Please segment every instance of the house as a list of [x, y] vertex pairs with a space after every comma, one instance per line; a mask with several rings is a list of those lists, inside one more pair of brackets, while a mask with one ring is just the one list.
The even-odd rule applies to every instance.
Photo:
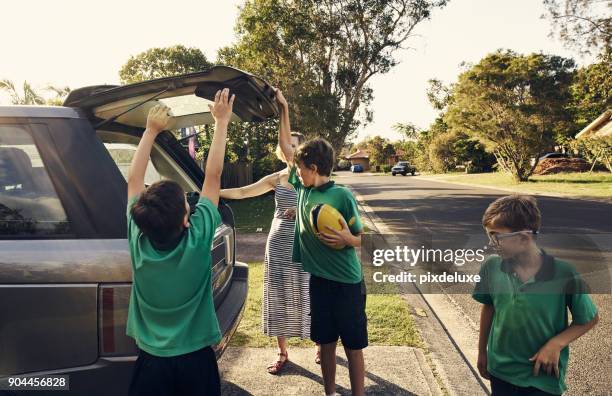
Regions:
[[576, 135], [576, 139], [585, 138], [598, 138], [610, 136], [612, 135], [612, 109], [608, 109]]
[[346, 160], [350, 161], [351, 165], [360, 165], [363, 167], [364, 171], [368, 171], [370, 167], [369, 158], [369, 153], [365, 150], [358, 149], [357, 151], [345, 157]]
[[387, 161], [387, 164], [392, 166], [396, 164], [397, 162], [402, 161], [406, 161], [406, 157], [407, 153], [404, 150], [400, 149], [396, 149], [395, 154], [390, 157]]

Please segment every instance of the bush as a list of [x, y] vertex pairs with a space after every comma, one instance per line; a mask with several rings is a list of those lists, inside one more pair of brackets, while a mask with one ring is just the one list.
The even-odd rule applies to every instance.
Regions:
[[266, 176], [282, 169], [286, 165], [278, 159], [274, 153], [270, 153], [264, 157], [258, 159], [253, 162], [253, 181], [257, 181]]
[[336, 169], [337, 170], [349, 170], [351, 166], [351, 165], [350, 161], [342, 159], [343, 160], [338, 161], [338, 163]]
[[390, 165], [383, 165], [382, 168], [382, 172], [387, 173], [391, 172], [391, 170], [392, 166]]

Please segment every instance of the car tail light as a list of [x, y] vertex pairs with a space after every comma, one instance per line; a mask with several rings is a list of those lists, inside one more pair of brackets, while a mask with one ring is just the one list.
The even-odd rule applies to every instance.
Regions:
[[127, 318], [131, 288], [131, 284], [102, 284], [99, 288], [99, 311], [98, 315], [99, 337], [99, 351], [101, 356], [118, 356], [134, 354], [137, 352], [134, 340], [126, 335], [126, 330]]

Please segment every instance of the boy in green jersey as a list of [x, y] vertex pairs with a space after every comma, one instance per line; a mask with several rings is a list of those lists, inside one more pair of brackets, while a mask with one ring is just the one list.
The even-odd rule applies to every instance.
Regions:
[[170, 116], [168, 107], [157, 105], [149, 113], [146, 127], [133, 158], [128, 177], [128, 240], [132, 264], [133, 278], [126, 333], [135, 339], [139, 352], [134, 368], [129, 391], [129, 395], [202, 395], [220, 395], [220, 381], [215, 354], [211, 346], [219, 342], [221, 337], [213, 300], [211, 278], [211, 247], [216, 228], [222, 222], [217, 208], [226, 142], [227, 127], [231, 117], [234, 97], [229, 98], [229, 89], [216, 92], [214, 106], [209, 106], [216, 123], [214, 135], [208, 155], [205, 177], [200, 198], [192, 215], [184, 191], [176, 182], [165, 180], [157, 182], [145, 189], [144, 178], [152, 147], [157, 136], [167, 125]]
[[[302, 263], [304, 271], [311, 273], [310, 288], [311, 340], [321, 345], [321, 365], [326, 395], [335, 395], [336, 347], [338, 339], [342, 341], [348, 360], [352, 395], [364, 395], [364, 369], [363, 350], [368, 344], [365, 304], [366, 300], [362, 269], [354, 247], [360, 247], [363, 228], [356, 202], [351, 192], [345, 187], [336, 185], [330, 178], [335, 159], [334, 150], [324, 138], [313, 139], [302, 144], [295, 153], [291, 145], [290, 127], [286, 124], [279, 135], [279, 145], [288, 163], [292, 166], [288, 180], [295, 188], [297, 195], [297, 204], [293, 261]], [[316, 231], [310, 222], [311, 210], [319, 204], [328, 204], [340, 212], [340, 232], [331, 228]], [[288, 111], [288, 105], [281, 92], [276, 90], [277, 98], [284, 111]]]
[[[491, 381], [492, 394], [496, 396], [511, 395], [560, 395], [567, 389], [564, 381], [569, 355], [569, 344], [590, 330], [598, 321], [597, 310], [587, 292], [587, 288], [574, 266], [549, 255], [537, 246], [536, 238], [541, 222], [541, 215], [535, 199], [529, 196], [512, 195], [500, 198], [492, 203], [485, 212], [482, 221], [492, 245], [498, 252], [483, 263], [480, 273], [481, 280], [475, 287], [473, 298], [483, 304], [481, 314], [479, 343], [478, 370], [483, 377]], [[570, 325], [567, 311], [571, 312], [572, 320]]]

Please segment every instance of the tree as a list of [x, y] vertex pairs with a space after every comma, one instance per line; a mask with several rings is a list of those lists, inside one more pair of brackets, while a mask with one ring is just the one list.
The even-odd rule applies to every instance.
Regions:
[[13, 82], [7, 79], [5, 79], [0, 81], [0, 89], [8, 93], [11, 99], [11, 104], [22, 105], [42, 105], [46, 103], [45, 98], [38, 93], [27, 81], [24, 81], [21, 92], [16, 88]]
[[539, 158], [557, 137], [567, 135], [572, 132], [572, 114], [568, 111], [571, 96], [569, 88], [572, 81], [575, 66], [573, 60], [551, 55], [535, 54], [523, 56], [510, 51], [499, 51], [483, 58], [480, 62], [460, 75], [452, 93], [453, 99], [444, 117], [444, 121], [451, 130], [464, 132], [477, 138], [493, 151], [501, 168], [510, 171], [516, 179], [522, 181], [527, 180], [534, 170]]
[[46, 91], [54, 92], [54, 97], [50, 98], [46, 100], [46, 104], [51, 105], [57, 106], [61, 106], [68, 95], [71, 92], [71, 88], [67, 86], [61, 87], [51, 85], [47, 85]]
[[567, 47], [576, 50], [582, 54], [590, 54], [594, 51], [597, 53], [610, 52], [610, 44], [612, 36], [611, 23], [611, 16], [612, 3], [608, 0], [543, 0], [546, 10], [546, 17], [551, 20], [553, 27], [551, 34], [556, 34], [565, 43]]
[[379, 136], [373, 136], [356, 144], [357, 148], [368, 151], [369, 158], [371, 165], [383, 165], [387, 164], [389, 159], [395, 155], [395, 146], [386, 138]]
[[205, 70], [213, 66], [199, 48], [188, 48], [182, 45], [176, 45], [171, 47], [159, 48], [152, 48], [129, 58], [129, 59], [120, 69], [119, 74], [122, 84], [126, 84], [153, 79], [177, 75]]
[[571, 90], [577, 130], [581, 130], [606, 110], [612, 107], [612, 53], [600, 55], [598, 62], [589, 65], [578, 69], [571, 87]]
[[394, 55], [412, 35], [414, 29], [420, 22], [429, 19], [433, 10], [445, 6], [446, 0], [250, 0], [242, 7], [236, 28], [238, 39], [237, 43], [219, 51], [219, 62], [236, 66], [262, 76], [283, 89], [292, 107], [293, 123], [301, 132], [326, 137], [338, 152], [360, 124], [370, 122], [372, 117], [369, 105], [374, 97], [369, 82], [374, 75], [388, 73], [398, 62]]
[[400, 134], [404, 138], [408, 140], [417, 140], [419, 134], [419, 130], [414, 124], [410, 123], [397, 123], [392, 126], [393, 130]]
[[48, 99], [35, 89], [31, 84], [26, 81], [24, 81], [21, 91], [17, 89], [14, 83], [8, 79], [0, 80], [0, 90], [7, 92], [11, 99], [11, 103], [17, 105], [61, 105], [64, 99], [70, 91], [70, 87], [58, 87], [50, 85], [45, 88], [44, 91], [53, 92], [54, 96]]
[[427, 90], [427, 96], [428, 100], [434, 109], [441, 111], [444, 111], [452, 101], [452, 92], [451, 87], [444, 85], [443, 82], [437, 79], [429, 79], [428, 82], [429, 86]]

